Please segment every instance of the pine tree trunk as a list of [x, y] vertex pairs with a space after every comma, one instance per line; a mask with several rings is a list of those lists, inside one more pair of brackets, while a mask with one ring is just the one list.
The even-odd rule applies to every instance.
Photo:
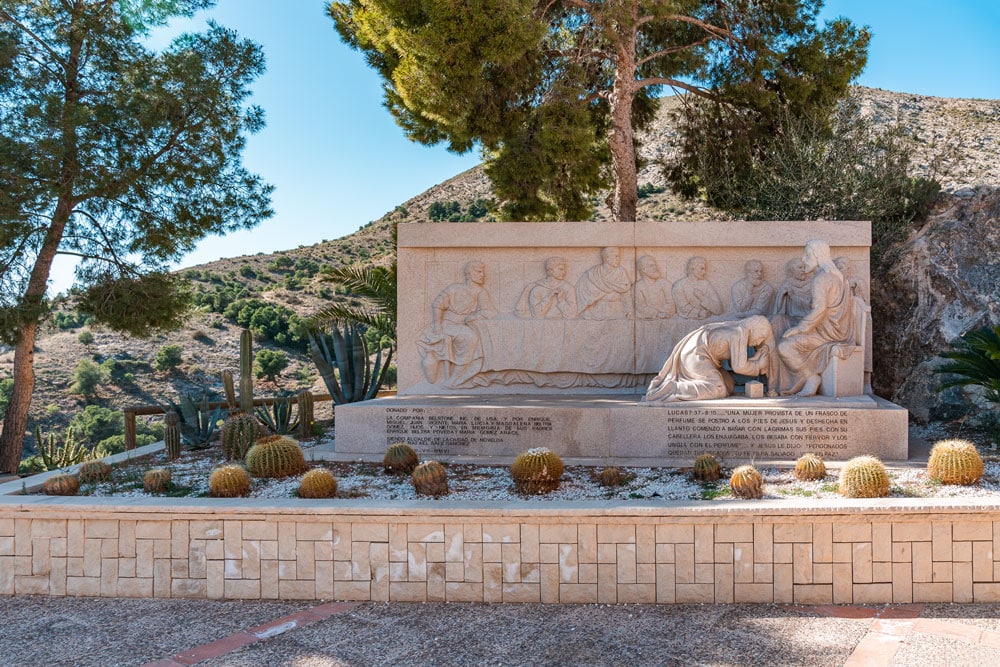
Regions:
[[622, 35], [618, 35], [620, 41], [616, 49], [616, 60], [613, 86], [610, 97], [610, 125], [608, 140], [614, 175], [614, 185], [607, 202], [610, 207], [613, 221], [630, 222], [637, 220], [637, 182], [636, 157], [632, 119], [632, 108], [635, 92], [636, 57], [635, 52], [635, 31], [627, 26]]

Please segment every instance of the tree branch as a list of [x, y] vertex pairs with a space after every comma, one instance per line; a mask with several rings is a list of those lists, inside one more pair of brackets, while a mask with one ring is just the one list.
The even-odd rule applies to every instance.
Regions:
[[35, 42], [47, 52], [58, 62], [65, 68], [66, 64], [60, 55], [43, 40], [30, 29], [19, 22], [5, 10], [0, 9], [0, 18], [4, 19], [32, 38]]
[[692, 16], [680, 15], [669, 15], [662, 18], [650, 15], [640, 17], [636, 24], [636, 29], [645, 24], [655, 20], [672, 21], [691, 24], [718, 38], [729, 39], [735, 39], [735, 35], [729, 30], [703, 21]]
[[666, 48], [648, 55], [640, 59], [637, 63], [637, 68], [657, 58], [694, 48], [705, 44], [713, 40], [712, 36], [707, 36], [699, 40], [685, 45]]
[[651, 77], [644, 79], [640, 79], [636, 81], [637, 88], [664, 85], [685, 90], [697, 96], [720, 102], [721, 98], [707, 89], [698, 87], [673, 78], [665, 77]]

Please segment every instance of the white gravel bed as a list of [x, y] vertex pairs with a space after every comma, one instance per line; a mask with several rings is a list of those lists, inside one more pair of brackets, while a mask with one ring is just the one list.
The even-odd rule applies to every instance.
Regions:
[[[613, 499], [713, 500], [720, 501], [731, 499], [726, 472], [720, 482], [704, 484], [692, 480], [690, 469], [659, 467], [622, 467], [625, 480], [620, 486], [602, 487], [595, 478], [599, 469], [582, 466], [566, 466], [559, 489], [548, 494], [527, 497], [516, 492], [506, 466], [445, 463], [449, 477], [450, 498], [477, 501], [529, 500], [538, 502]], [[206, 451], [184, 452], [178, 461], [168, 462], [164, 452], [116, 466], [110, 482], [81, 485], [81, 495], [124, 497], [151, 497], [142, 488], [142, 474], [151, 468], [166, 467], [172, 472], [172, 489], [165, 496], [208, 496], [208, 477], [214, 468], [225, 463], [216, 447]], [[328, 467], [338, 479], [338, 497], [384, 500], [413, 500], [418, 498], [408, 477], [383, 474], [380, 464], [369, 462], [314, 462], [314, 466]], [[925, 470], [914, 468], [890, 468], [891, 497], [1000, 497], [1000, 462], [988, 459], [984, 477], [980, 484], [968, 487], [943, 485], [929, 479]], [[838, 498], [836, 475], [831, 473], [823, 481], [799, 482], [789, 469], [763, 468], [764, 498], [794, 497], [824, 499]], [[296, 498], [301, 475], [280, 480], [253, 479], [251, 498]]]

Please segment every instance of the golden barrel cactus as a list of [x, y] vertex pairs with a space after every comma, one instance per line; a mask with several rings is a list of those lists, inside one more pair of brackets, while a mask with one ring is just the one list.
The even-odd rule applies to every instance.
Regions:
[[733, 470], [730, 480], [730, 489], [735, 497], [746, 499], [758, 499], [763, 497], [763, 479], [761, 474], [753, 465], [742, 465]]
[[232, 498], [246, 496], [251, 490], [251, 481], [248, 472], [242, 466], [231, 464], [219, 467], [212, 472], [209, 481], [209, 490], [212, 497]]
[[337, 481], [333, 474], [330, 470], [323, 468], [314, 468], [306, 473], [301, 480], [298, 492], [299, 498], [320, 499], [335, 498], [338, 486]]
[[448, 494], [449, 490], [446, 471], [443, 465], [436, 461], [427, 461], [416, 466], [411, 474], [411, 480], [417, 494], [437, 497]]
[[706, 453], [700, 455], [695, 459], [693, 467], [693, 475], [695, 480], [703, 482], [713, 482], [718, 480], [721, 475], [721, 467], [715, 456]]
[[274, 435], [259, 439], [253, 447], [246, 453], [245, 462], [248, 470], [254, 477], [281, 478], [299, 474], [308, 469], [305, 459], [304, 454], [298, 442], [286, 436]]
[[518, 492], [529, 494], [542, 494], [550, 492], [558, 488], [563, 471], [563, 463], [558, 455], [546, 448], [542, 447], [528, 450], [518, 455], [511, 467], [510, 472]]
[[799, 458], [796, 462], [794, 473], [795, 477], [801, 481], [814, 481], [824, 479], [827, 473], [824, 461], [818, 455], [811, 453], [806, 453]]
[[77, 476], [70, 474], [56, 474], [45, 480], [42, 487], [42, 493], [49, 495], [69, 496], [76, 495], [79, 490], [80, 481]]
[[143, 488], [148, 493], [162, 493], [171, 485], [171, 474], [170, 470], [163, 468], [155, 468], [147, 471], [143, 477]]
[[383, 467], [386, 474], [394, 474], [398, 475], [409, 474], [415, 469], [419, 462], [419, 458], [414, 449], [404, 442], [398, 442], [389, 445], [385, 453], [383, 460]]
[[624, 481], [624, 476], [620, 468], [616, 467], [604, 467], [597, 476], [598, 482], [602, 487], [613, 487], [620, 486]]
[[944, 484], [955, 485], [972, 485], [978, 483], [984, 474], [984, 462], [974, 444], [966, 440], [958, 439], [950, 439], [937, 442], [931, 449], [927, 468], [929, 477]]
[[839, 482], [839, 490], [842, 495], [853, 498], [876, 498], [888, 496], [890, 483], [884, 464], [878, 459], [871, 456], [860, 456], [851, 459], [845, 463], [840, 473]]
[[111, 466], [103, 461], [99, 460], [83, 462], [79, 467], [78, 474], [81, 482], [86, 483], [95, 483], [105, 481], [110, 477], [112, 470]]

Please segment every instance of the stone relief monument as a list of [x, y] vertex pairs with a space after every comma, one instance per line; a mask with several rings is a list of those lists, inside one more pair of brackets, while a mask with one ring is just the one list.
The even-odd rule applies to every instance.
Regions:
[[[399, 226], [399, 310], [398, 397], [338, 407], [338, 451], [381, 451], [388, 442], [404, 439], [428, 454], [512, 455], [532, 446], [547, 446], [566, 456], [686, 457], [705, 451], [760, 460], [814, 450], [836, 459], [863, 452], [905, 459], [906, 411], [865, 393], [871, 343], [867, 306], [870, 224], [850, 222], [680, 222], [674, 223], [580, 223], [412, 224]], [[785, 275], [776, 290], [769, 280]]]

